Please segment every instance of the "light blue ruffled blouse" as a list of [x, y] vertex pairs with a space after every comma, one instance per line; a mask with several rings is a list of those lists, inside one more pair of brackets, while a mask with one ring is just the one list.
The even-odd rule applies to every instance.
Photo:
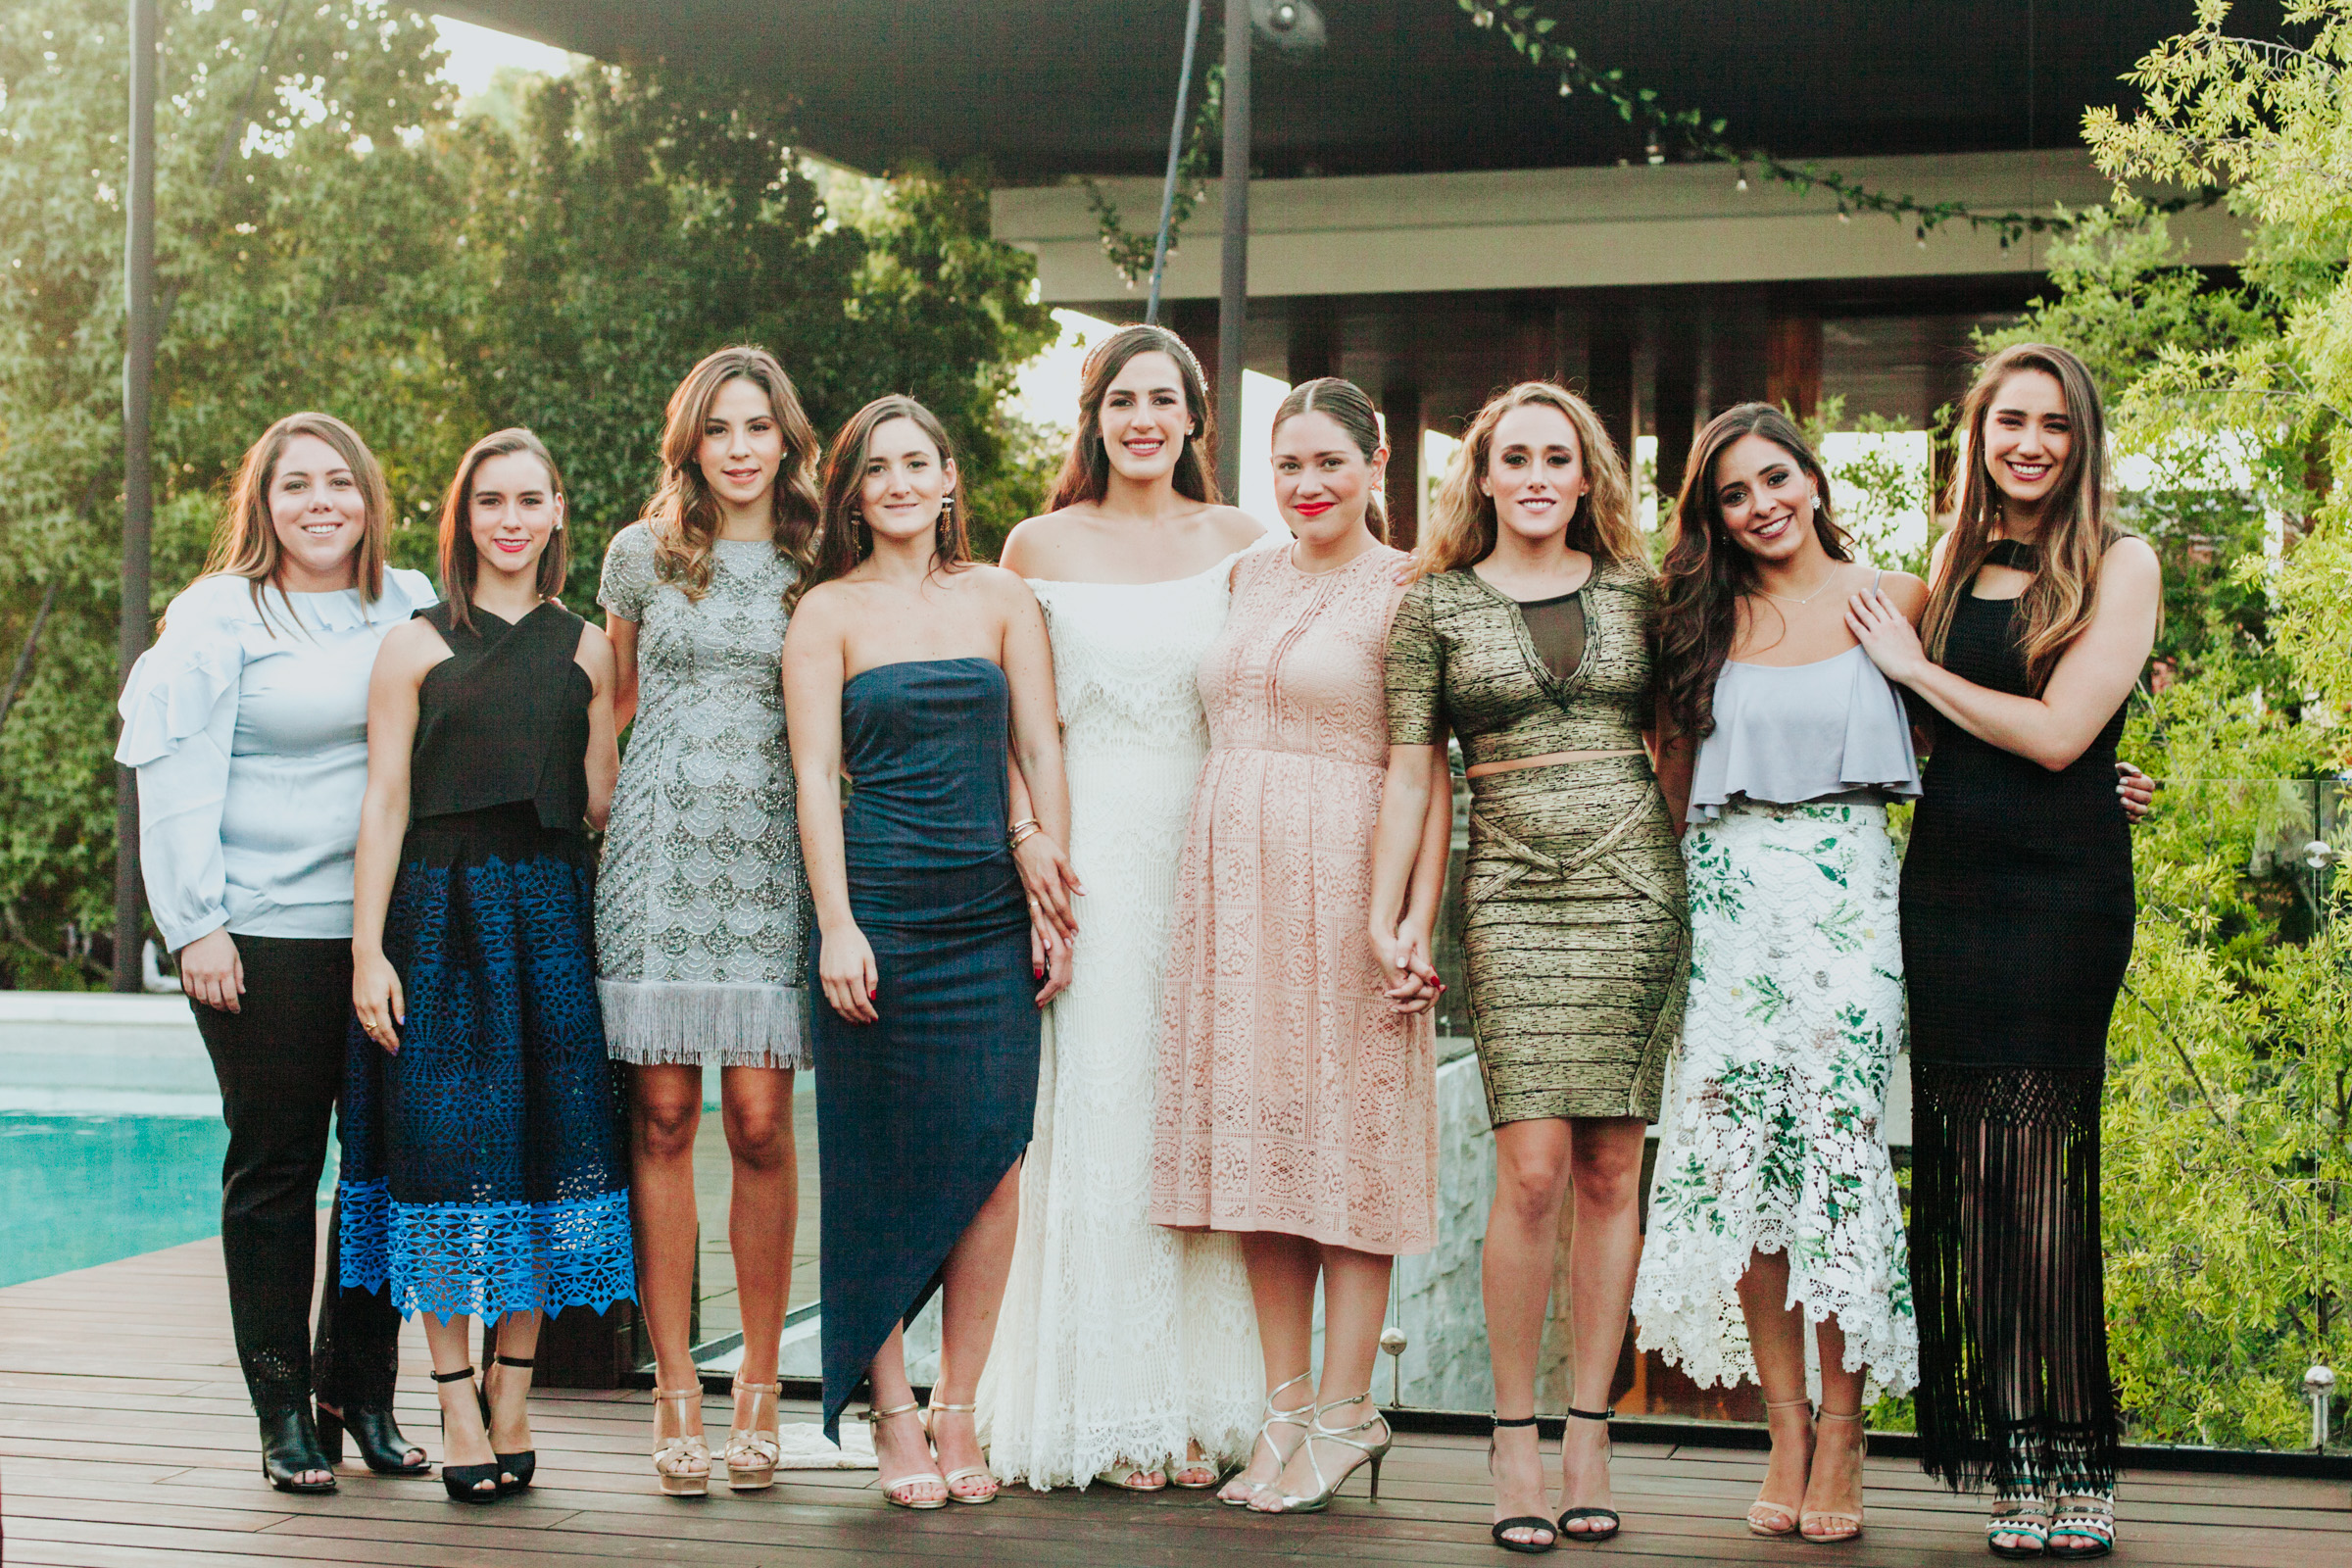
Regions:
[[1695, 760], [1687, 822], [1712, 820], [1734, 800], [1788, 805], [1857, 795], [1870, 798], [1917, 797], [1921, 778], [1903, 699], [1859, 645], [1829, 659], [1787, 667], [1726, 662], [1716, 683], [1713, 703], [1714, 730], [1701, 742]]
[[367, 771], [367, 699], [372, 663], [383, 637], [438, 597], [422, 572], [388, 568], [381, 597], [368, 606], [356, 590], [287, 595], [269, 587], [258, 609], [248, 579], [223, 573], [200, 578], [172, 602], [159, 638], [136, 663], [119, 704], [122, 726], [116, 760], [138, 771], [141, 865], [156, 925], [172, 952], [224, 925], [232, 934], [331, 939], [351, 936], [354, 856]]

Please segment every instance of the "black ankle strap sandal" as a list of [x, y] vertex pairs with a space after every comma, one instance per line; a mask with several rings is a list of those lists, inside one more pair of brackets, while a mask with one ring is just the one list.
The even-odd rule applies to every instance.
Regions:
[[[1506, 1518], [1492, 1524], [1491, 1532], [1494, 1544], [1507, 1551], [1525, 1554], [1541, 1554], [1556, 1548], [1559, 1531], [1553, 1521], [1545, 1517], [1529, 1515]], [[1532, 1414], [1523, 1418], [1491, 1417], [1494, 1430], [1537, 1427], [1540, 1417]], [[1540, 1541], [1517, 1541], [1506, 1539], [1505, 1533], [1512, 1530], [1543, 1531], [1545, 1538]], [[1490, 1469], [1492, 1473], [1494, 1450], [1492, 1436], [1490, 1442]]]
[[[1557, 1534], [1572, 1541], [1588, 1544], [1597, 1544], [1611, 1539], [1619, 1533], [1621, 1520], [1617, 1511], [1608, 1508], [1575, 1507], [1564, 1511], [1557, 1519]], [[1615, 1414], [1613, 1408], [1594, 1412], [1568, 1406], [1565, 1413], [1572, 1418], [1600, 1423], [1605, 1427]], [[1584, 1520], [1597, 1521], [1592, 1527], [1583, 1530], [1570, 1530], [1570, 1523]]]

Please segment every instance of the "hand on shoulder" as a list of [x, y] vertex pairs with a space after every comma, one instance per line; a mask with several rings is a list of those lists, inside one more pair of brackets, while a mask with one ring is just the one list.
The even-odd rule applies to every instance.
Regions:
[[1927, 582], [1912, 573], [1889, 570], [1880, 575], [1878, 580], [1879, 590], [1915, 625], [1924, 613], [1930, 594]]

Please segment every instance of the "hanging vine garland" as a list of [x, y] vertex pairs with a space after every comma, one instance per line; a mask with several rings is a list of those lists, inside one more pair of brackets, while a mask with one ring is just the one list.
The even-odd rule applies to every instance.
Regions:
[[[1738, 146], [1725, 138], [1728, 121], [1708, 118], [1698, 109], [1666, 110], [1655, 88], [1627, 86], [1622, 69], [1600, 70], [1584, 61], [1573, 46], [1548, 40], [1560, 24], [1531, 4], [1498, 5], [1490, 0], [1455, 0], [1477, 26], [1500, 32], [1533, 67], [1557, 74], [1559, 97], [1590, 93], [1613, 105], [1621, 120], [1645, 126], [1647, 162], [1660, 165], [1673, 150], [1690, 160], [1730, 164], [1739, 170], [1737, 188], [1746, 190], [1750, 169], [1804, 195], [1820, 189], [1836, 197], [1840, 221], [1860, 211], [1913, 224], [1917, 242], [1924, 247], [1929, 233], [1949, 222], [1995, 232], [2003, 249], [2030, 234], [2071, 232], [2078, 220], [2064, 213], [1980, 212], [1959, 201], [1934, 202], [1880, 191], [1813, 163], [1791, 164], [1761, 148]], [[2149, 213], [2176, 213], [2218, 201], [2219, 189], [2210, 190], [2143, 207]]]
[[[2031, 234], [2071, 232], [2079, 220], [2066, 213], [1980, 212], [1959, 201], [1933, 202], [1881, 191], [1814, 163], [1792, 164], [1757, 147], [1741, 147], [1726, 139], [1728, 122], [1695, 108], [1668, 110], [1655, 88], [1628, 85], [1622, 68], [1599, 69], [1585, 61], [1573, 46], [1550, 40], [1560, 24], [1532, 4], [1498, 5], [1490, 0], [1455, 0], [1477, 27], [1499, 32], [1531, 66], [1556, 75], [1560, 98], [1589, 93], [1612, 105], [1621, 120], [1645, 129], [1647, 162], [1662, 165], [1673, 152], [1690, 161], [1722, 163], [1738, 169], [1737, 189], [1747, 190], [1750, 172], [1806, 195], [1821, 190], [1835, 197], [1841, 222], [1862, 212], [1912, 224], [1916, 241], [1924, 247], [1929, 233], [1950, 222], [1995, 233], [2002, 250]], [[1221, 125], [1222, 66], [1212, 65], [1179, 168], [1180, 183], [1172, 211], [1171, 248], [1201, 195], [1211, 163], [1209, 148]], [[1105, 256], [1132, 288], [1151, 274], [1155, 234], [1137, 235], [1126, 229], [1114, 205], [1091, 177], [1085, 183]], [[2216, 203], [2222, 192], [2209, 186], [2192, 195], [2140, 206], [2145, 214], [2172, 214]]]
[[[1176, 253], [1178, 236], [1192, 215], [1204, 188], [1211, 162], [1209, 147], [1221, 129], [1224, 69], [1221, 61], [1208, 67], [1200, 103], [1188, 131], [1187, 143], [1178, 165], [1178, 183], [1170, 207], [1170, 256]], [[1150, 277], [1154, 260], [1156, 233], [1134, 234], [1123, 226], [1117, 208], [1092, 177], [1085, 179], [1090, 209], [1097, 218], [1102, 252], [1132, 289]]]

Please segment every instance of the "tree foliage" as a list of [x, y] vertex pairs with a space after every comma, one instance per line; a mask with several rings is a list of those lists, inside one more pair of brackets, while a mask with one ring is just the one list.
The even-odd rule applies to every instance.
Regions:
[[[984, 542], [1033, 508], [1042, 487], [1036, 438], [999, 411], [1014, 368], [1053, 338], [1025, 256], [988, 237], [985, 178], [914, 166], [882, 182], [811, 172], [780, 101], [700, 80], [650, 61], [511, 89], [499, 115], [459, 116], [426, 14], [380, 0], [176, 0], [165, 9], [158, 122], [159, 267], [172, 313], [158, 352], [155, 611], [196, 571], [236, 458], [273, 416], [322, 407], [353, 421], [385, 463], [402, 529], [395, 557], [427, 565], [433, 507], [463, 447], [503, 423], [534, 425], [564, 463], [579, 529], [570, 600], [587, 610], [608, 532], [633, 518], [652, 484], [663, 399], [695, 358], [729, 341], [761, 341], [782, 356], [821, 431], [882, 392], [910, 392], [939, 411], [959, 447]], [[67, 958], [68, 926], [101, 927], [112, 908], [115, 646], [119, 580], [125, 24], [114, 0], [22, 0], [0, 11], [0, 682], [14, 666], [45, 590], [56, 583], [55, 606], [0, 740], [0, 982], [65, 986], [102, 979], [105, 956]]]

